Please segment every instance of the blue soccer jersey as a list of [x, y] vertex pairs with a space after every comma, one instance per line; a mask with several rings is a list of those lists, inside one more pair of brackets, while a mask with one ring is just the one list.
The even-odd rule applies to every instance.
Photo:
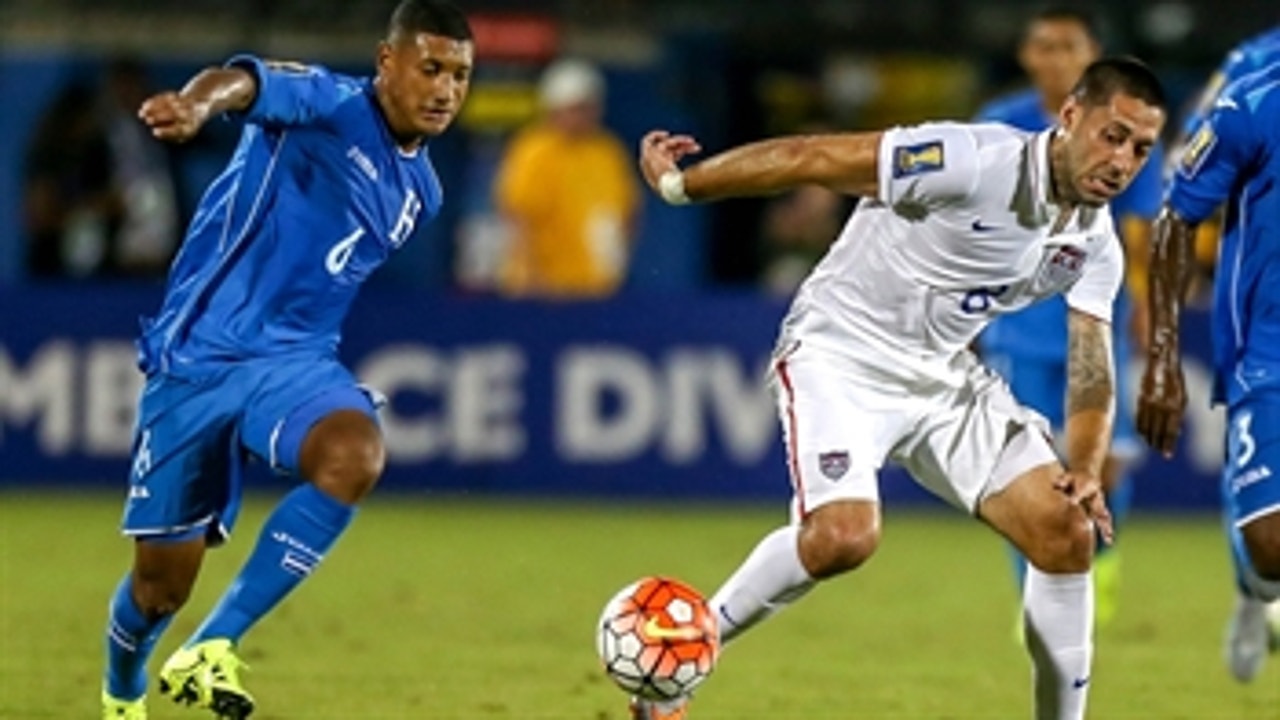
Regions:
[[[1061, 297], [1054, 297], [1016, 313], [1000, 317], [985, 330], [981, 338], [982, 349], [987, 352], [1006, 354], [1019, 358], [1063, 361], [1066, 353], [1066, 303]], [[1160, 210], [1162, 187], [1160, 173], [1162, 149], [1157, 145], [1145, 165], [1125, 191], [1112, 200], [1110, 207], [1116, 221], [1122, 223], [1127, 216], [1153, 220]], [[980, 109], [977, 120], [1000, 122], [1033, 132], [1041, 131], [1057, 123], [1056, 116], [1046, 111], [1037, 90], [1030, 89], [994, 101]], [[1061, 332], [1045, 332], [1045, 328], [1061, 328]], [[1124, 332], [1117, 332], [1118, 342], [1124, 340]], [[1125, 313], [1116, 313], [1117, 318], [1123, 318]]]
[[1214, 401], [1234, 404], [1252, 390], [1280, 385], [1280, 191], [1280, 62], [1225, 87], [1202, 124], [1192, 134], [1168, 193], [1168, 204], [1184, 220], [1197, 224], [1210, 216], [1225, 201], [1228, 205], [1215, 283], [1213, 329], [1215, 377]]
[[227, 362], [266, 357], [335, 356], [343, 320], [361, 283], [412, 235], [418, 222], [434, 217], [442, 203], [442, 189], [424, 147], [408, 153], [400, 148], [391, 135], [377, 103], [371, 79], [342, 76], [317, 66], [272, 62], [241, 55], [228, 63], [255, 74], [258, 94], [244, 115], [245, 126], [232, 160], [203, 196], [170, 274], [163, 306], [156, 317], [145, 320], [139, 347], [143, 371], [196, 376]]
[[1247, 75], [1257, 71], [1280, 59], [1280, 25], [1265, 32], [1250, 38], [1232, 49], [1211, 77], [1204, 90], [1199, 104], [1186, 118], [1181, 129], [1185, 136], [1190, 136], [1204, 120], [1213, 107], [1213, 102], [1226, 86]]

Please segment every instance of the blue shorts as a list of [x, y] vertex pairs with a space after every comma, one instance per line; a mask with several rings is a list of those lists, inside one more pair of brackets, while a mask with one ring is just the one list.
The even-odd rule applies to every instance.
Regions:
[[[1018, 401], [1041, 413], [1050, 423], [1056, 436], [1061, 437], [1065, 427], [1065, 408], [1067, 371], [1065, 359], [1028, 358], [1004, 353], [983, 354], [984, 363], [1005, 378]], [[1111, 454], [1131, 461], [1140, 456], [1142, 449], [1133, 420], [1133, 407], [1136, 397], [1130, 393], [1131, 385], [1128, 370], [1129, 357], [1128, 344], [1117, 343], [1115, 348], [1116, 360], [1116, 413], [1113, 431]]]
[[219, 544], [229, 536], [239, 511], [244, 461], [254, 455], [280, 473], [297, 474], [301, 445], [312, 425], [337, 410], [358, 410], [376, 420], [376, 402], [341, 364], [331, 359], [266, 359], [235, 363], [197, 381], [158, 373], [148, 378], [140, 398], [133, 444], [128, 493], [122, 525], [125, 535], [182, 540], [204, 534], [211, 544]]
[[1222, 475], [1223, 494], [1229, 522], [1239, 528], [1262, 516], [1280, 511], [1280, 393], [1272, 392], [1248, 397], [1231, 408], [1228, 413], [1227, 440], [1227, 456]]

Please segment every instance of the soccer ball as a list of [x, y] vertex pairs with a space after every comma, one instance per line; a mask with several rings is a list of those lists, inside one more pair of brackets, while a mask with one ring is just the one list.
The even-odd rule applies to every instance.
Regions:
[[664, 577], [645, 577], [623, 588], [605, 606], [597, 627], [597, 651], [608, 675], [625, 691], [650, 700], [668, 700], [687, 694], [707, 678], [714, 667], [720, 646], [715, 617], [701, 593], [681, 581]]

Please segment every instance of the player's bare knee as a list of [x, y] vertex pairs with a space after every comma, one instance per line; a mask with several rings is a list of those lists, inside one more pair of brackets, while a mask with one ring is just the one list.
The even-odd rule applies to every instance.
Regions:
[[156, 619], [174, 614], [188, 601], [193, 586], [171, 573], [158, 572], [152, 573], [135, 570], [133, 581], [133, 598], [142, 614], [151, 619]]
[[872, 556], [878, 546], [880, 535], [878, 512], [870, 503], [836, 503], [819, 509], [805, 519], [800, 535], [800, 554], [802, 563], [809, 574], [816, 579], [826, 578], [857, 568]]
[[1092, 524], [1079, 508], [1071, 507], [1069, 511], [1040, 526], [1029, 547], [1022, 549], [1029, 563], [1046, 573], [1076, 573], [1087, 572], [1090, 568], [1094, 551], [1094, 529]]
[[347, 504], [353, 504], [373, 490], [385, 467], [385, 449], [376, 425], [362, 413], [351, 411], [341, 411], [322, 420], [308, 435], [303, 447], [300, 465], [304, 476], [325, 493]]
[[385, 454], [381, 441], [353, 438], [337, 441], [328, 449], [325, 459], [311, 479], [314, 484], [327, 494], [347, 504], [355, 503], [371, 492], [384, 470]]
[[131, 581], [133, 598], [139, 609], [145, 616], [155, 619], [176, 613], [187, 601], [200, 570], [205, 549], [205, 537], [197, 537], [181, 541], [140, 539], [135, 545], [135, 553]]
[[1280, 512], [1254, 521], [1244, 528], [1242, 532], [1252, 565], [1257, 574], [1268, 581], [1280, 581]]

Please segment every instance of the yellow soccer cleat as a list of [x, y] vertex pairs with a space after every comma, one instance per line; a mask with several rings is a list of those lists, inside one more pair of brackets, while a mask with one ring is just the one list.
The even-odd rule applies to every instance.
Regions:
[[1274, 600], [1268, 604], [1266, 616], [1268, 620], [1269, 638], [1269, 649], [1272, 654], [1280, 654], [1280, 600]]
[[145, 697], [130, 701], [119, 700], [113, 697], [104, 689], [102, 693], [103, 720], [147, 720]]
[[218, 720], [243, 720], [251, 715], [254, 708], [253, 698], [240, 683], [239, 671], [248, 667], [234, 654], [230, 640], [214, 639], [179, 649], [166, 661], [159, 674], [159, 685], [161, 693], [172, 698], [175, 702], [193, 707], [211, 709]]
[[671, 701], [653, 701], [632, 697], [630, 703], [630, 714], [631, 720], [686, 720], [688, 699], [684, 698]]
[[1114, 549], [1096, 558], [1092, 570], [1095, 589], [1095, 627], [1100, 628], [1108, 626], [1118, 613], [1121, 561], [1119, 553]]

